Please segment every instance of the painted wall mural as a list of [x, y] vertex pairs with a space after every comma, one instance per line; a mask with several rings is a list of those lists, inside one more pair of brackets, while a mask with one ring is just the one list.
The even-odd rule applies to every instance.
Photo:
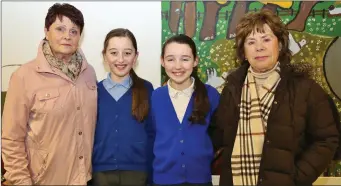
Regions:
[[[283, 22], [287, 25], [290, 33], [290, 49], [293, 54], [292, 63], [309, 62], [313, 68], [313, 78], [317, 82], [331, 95], [341, 114], [341, 85], [339, 80], [341, 72], [341, 52], [339, 52], [341, 44], [341, 1], [321, 2], [323, 1], [287, 1], [283, 2], [257, 1], [233, 1], [219, 0], [217, 1], [193, 2], [182, 2], [178, 1], [170, 2], [162, 2], [162, 43], [171, 36], [178, 33], [183, 33], [193, 38], [197, 45], [200, 60], [199, 67], [199, 75], [202, 80], [212, 85], [221, 91], [224, 78], [233, 70], [238, 67], [239, 62], [235, 60], [234, 51], [234, 45], [235, 29], [236, 25], [242, 16], [249, 11], [256, 11], [262, 9], [268, 9], [274, 12], [281, 17]], [[163, 82], [165, 73], [162, 70], [162, 77], [161, 81]]]
[[[283, 2], [275, 1], [238, 1], [216, 0], [218, 1], [192, 2], [162, 2], [162, 42], [173, 35], [179, 33], [183, 33], [193, 38], [197, 45], [199, 60], [199, 77], [205, 82], [215, 87], [221, 92], [225, 77], [232, 71], [237, 68], [239, 63], [235, 60], [234, 49], [235, 27], [238, 22], [244, 14], [250, 11], [257, 11], [261, 9], [268, 9], [276, 13], [288, 27], [290, 34], [290, 49], [293, 54], [292, 63], [301, 63], [305, 62], [311, 63], [313, 79], [322, 86], [325, 91], [331, 96], [335, 103], [340, 114], [341, 114], [341, 50], [341, 1], [287, 1]], [[163, 82], [166, 75], [163, 68], [161, 82]]]

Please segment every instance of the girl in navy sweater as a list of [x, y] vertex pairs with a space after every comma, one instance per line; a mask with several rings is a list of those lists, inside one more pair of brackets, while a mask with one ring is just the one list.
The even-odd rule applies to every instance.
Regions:
[[190, 37], [181, 34], [169, 38], [163, 45], [161, 57], [161, 62], [169, 79], [166, 85], [155, 90], [152, 95], [152, 109], [153, 125], [155, 132], [153, 171], [153, 180], [155, 185], [176, 185], [211, 186], [211, 163], [214, 155], [212, 143], [207, 131], [210, 124], [211, 118], [219, 102], [219, 94], [217, 90], [209, 85], [202, 83], [197, 74], [198, 58], [195, 43]]
[[151, 120], [149, 115], [150, 107], [150, 98], [153, 88], [151, 83], [137, 76], [132, 67], [135, 65], [138, 55], [137, 45], [136, 40], [132, 32], [126, 29], [119, 28], [111, 31], [106, 36], [102, 53], [106, 64], [110, 67], [110, 72], [106, 79], [98, 83], [98, 112], [93, 153], [93, 177], [92, 184], [95, 185], [125, 186], [129, 185], [140, 186], [146, 185], [148, 176], [147, 173], [151, 167], [151, 163], [148, 159], [152, 153], [151, 141], [153, 141], [153, 134], [151, 128]]

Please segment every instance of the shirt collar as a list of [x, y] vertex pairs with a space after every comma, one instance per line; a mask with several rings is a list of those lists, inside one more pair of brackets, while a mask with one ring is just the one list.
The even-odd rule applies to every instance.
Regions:
[[111, 78], [111, 73], [108, 73], [107, 78], [106, 77], [108, 88], [112, 88], [116, 86], [122, 86], [128, 89], [130, 88], [131, 84], [131, 79], [130, 75], [123, 79], [124, 80], [120, 83], [114, 82]]
[[191, 76], [192, 83], [189, 87], [183, 90], [177, 90], [172, 87], [171, 88], [170, 81], [169, 79], [167, 82], [168, 89], [169, 91], [169, 95], [173, 98], [177, 97], [177, 95], [182, 93], [183, 94], [188, 97], [191, 97], [193, 92], [194, 92], [194, 87], [195, 79], [192, 77]]

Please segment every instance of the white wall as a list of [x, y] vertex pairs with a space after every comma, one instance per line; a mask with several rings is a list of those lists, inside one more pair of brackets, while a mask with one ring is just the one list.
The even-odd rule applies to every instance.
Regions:
[[[134, 34], [137, 40], [139, 55], [138, 65], [135, 70], [138, 75], [152, 82], [155, 88], [160, 86], [161, 74], [159, 57], [161, 52], [161, 1], [153, 1], [135, 2], [130, 1], [124, 2], [78, 2], [66, 1], [82, 11], [85, 22], [81, 43], [81, 47], [89, 63], [94, 66], [98, 79], [101, 80], [105, 78], [106, 74], [101, 53], [105, 36], [112, 29], [122, 27], [130, 29]], [[44, 23], [48, 8], [54, 4], [54, 2], [7, 2], [2, 2], [2, 66], [12, 64], [23, 64], [36, 57], [37, 52], [37, 48], [40, 42], [44, 37]], [[2, 68], [2, 91], [6, 91], [11, 73], [19, 67], [15, 66]]]

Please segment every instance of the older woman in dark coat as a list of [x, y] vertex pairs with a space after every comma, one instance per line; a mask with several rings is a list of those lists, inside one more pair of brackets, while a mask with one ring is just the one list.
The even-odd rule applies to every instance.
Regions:
[[297, 185], [311, 185], [320, 176], [332, 159], [338, 145], [339, 133], [336, 126], [336, 122], [339, 118], [332, 114], [331, 104], [328, 100], [328, 96], [319, 85], [308, 77], [307, 66], [290, 64], [291, 55], [288, 45], [288, 38], [289, 34], [279, 17], [268, 11], [262, 11], [255, 13], [249, 13], [242, 18], [236, 29], [236, 51], [238, 59], [243, 62], [241, 67], [228, 76], [226, 85], [222, 92], [220, 103], [217, 110], [215, 128], [212, 139], [216, 149], [223, 149], [220, 182], [220, 186], [243, 185], [265, 185], [269, 186], [280, 185], [292, 186]]

